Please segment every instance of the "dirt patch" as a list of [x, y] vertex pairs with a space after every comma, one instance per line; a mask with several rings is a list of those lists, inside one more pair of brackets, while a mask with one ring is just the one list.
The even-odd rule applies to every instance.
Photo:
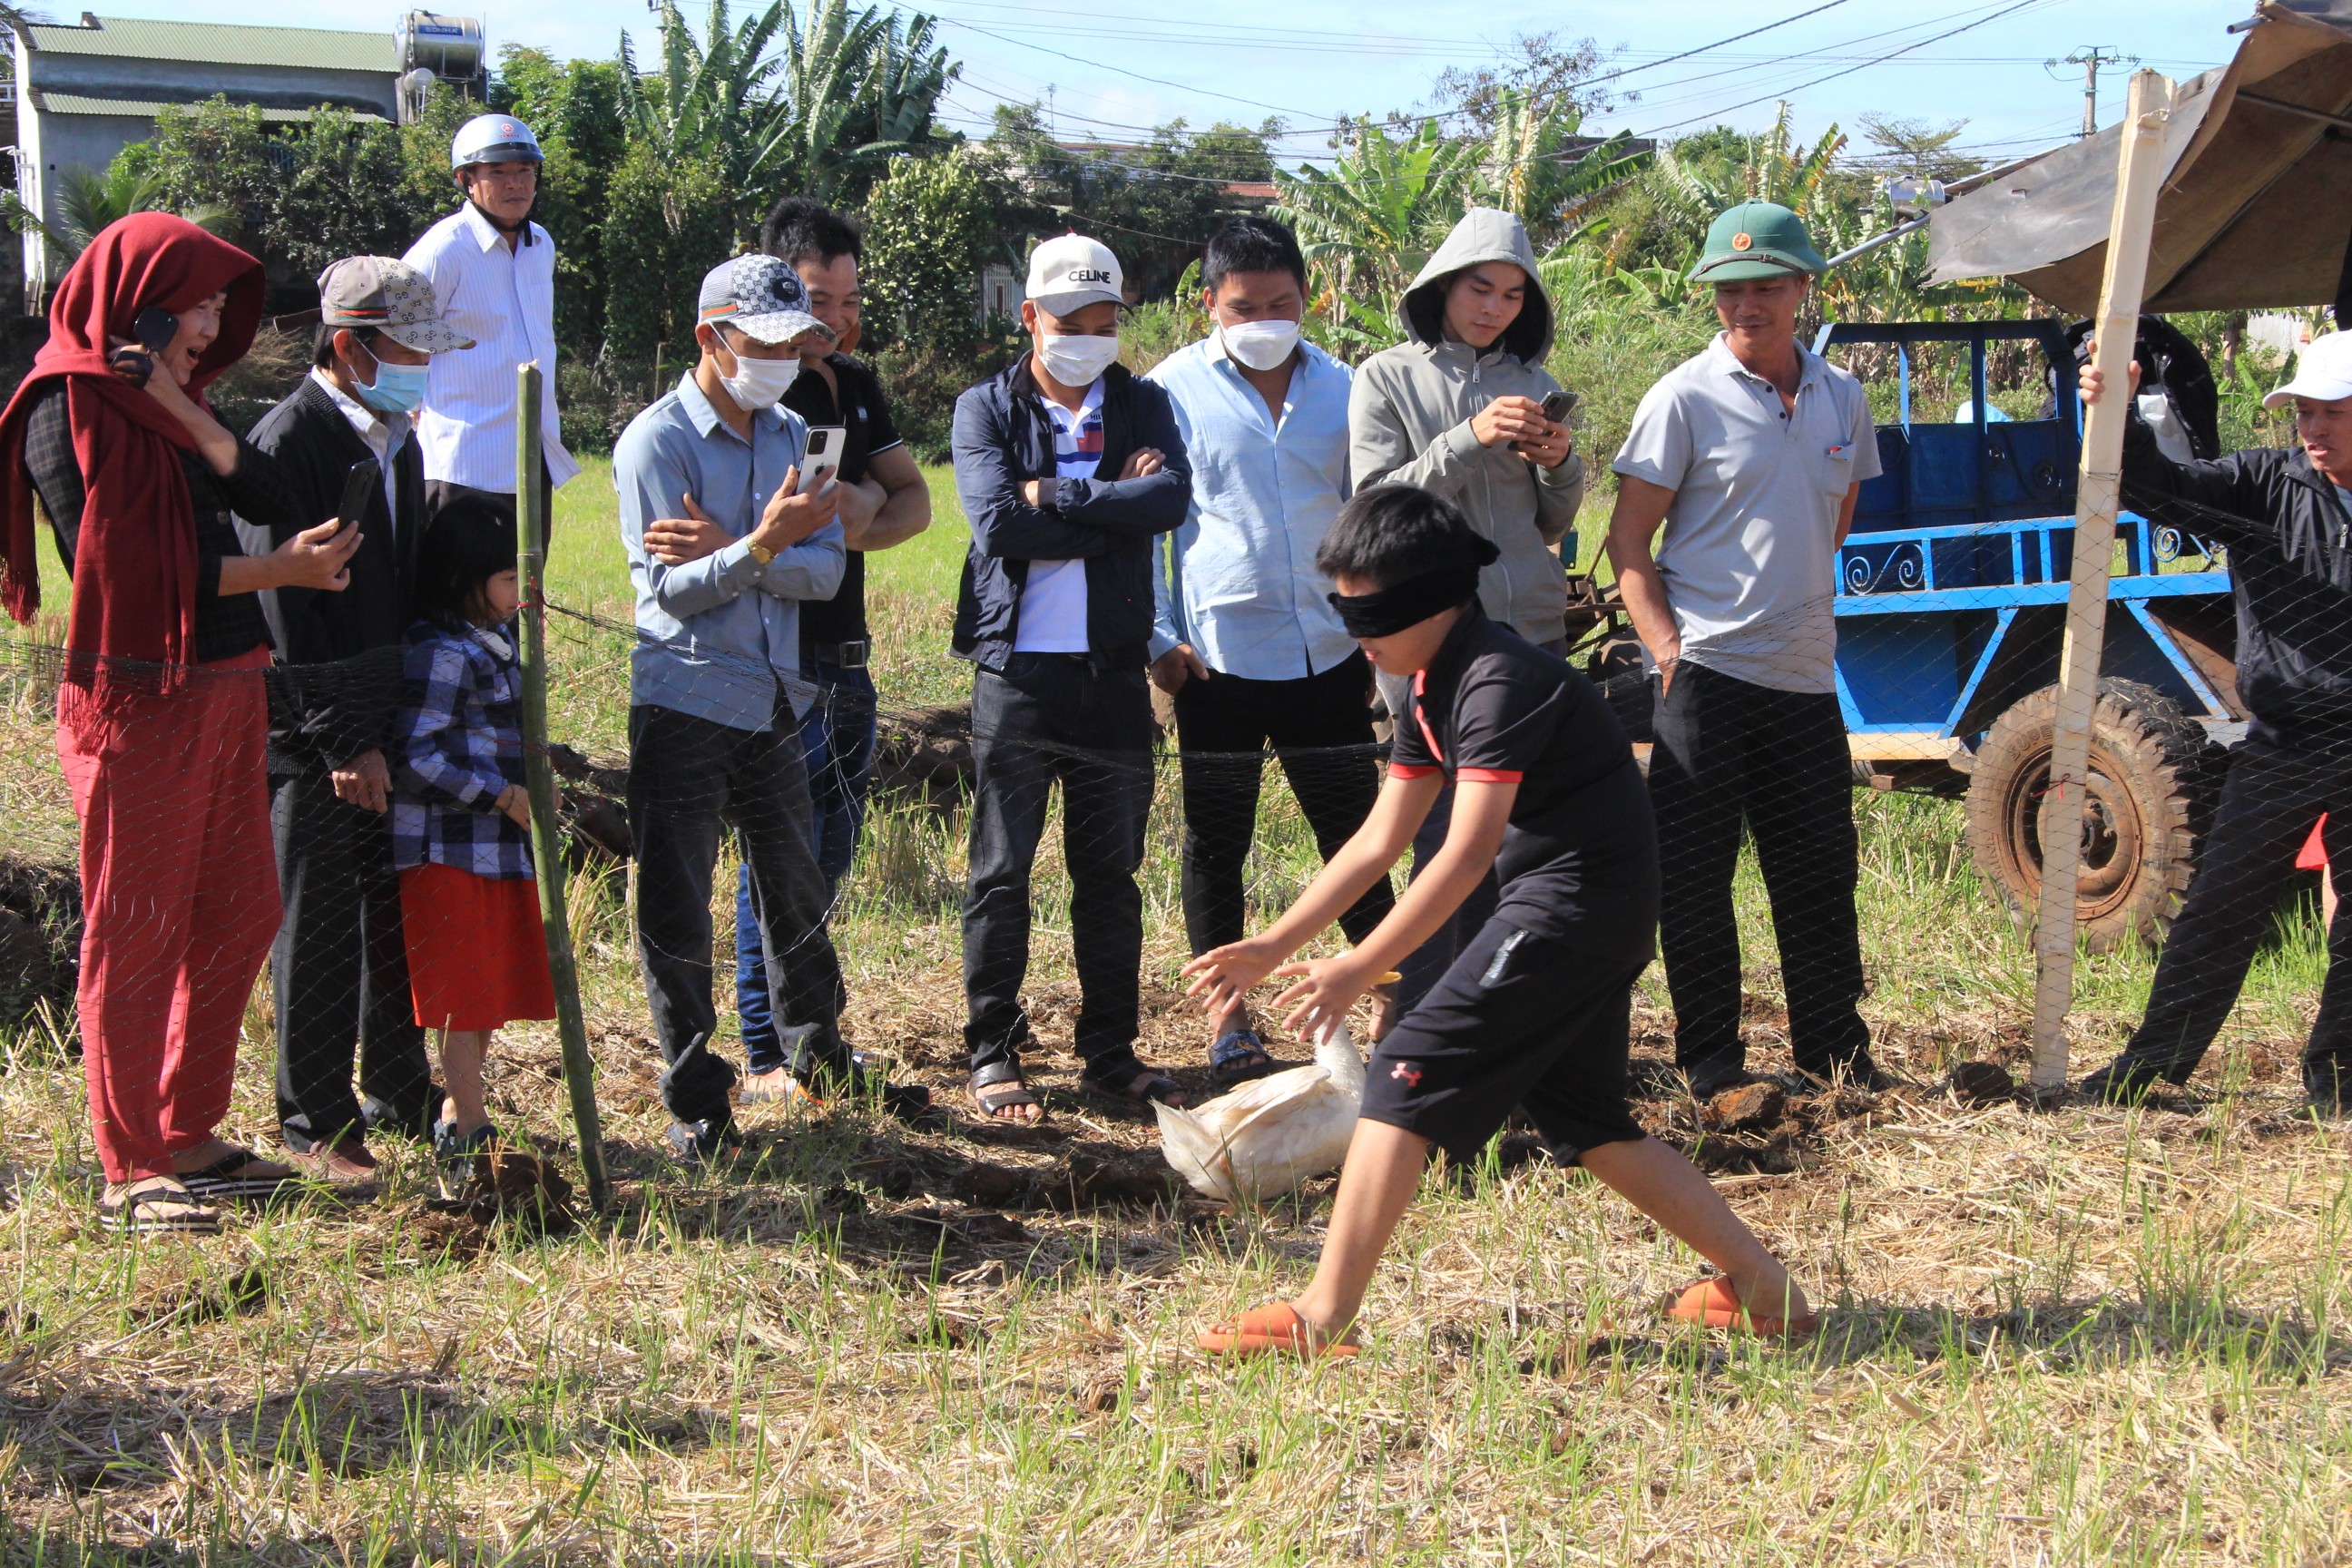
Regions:
[[882, 712], [877, 717], [872, 793], [938, 810], [958, 806], [971, 790], [974, 769], [970, 704]]

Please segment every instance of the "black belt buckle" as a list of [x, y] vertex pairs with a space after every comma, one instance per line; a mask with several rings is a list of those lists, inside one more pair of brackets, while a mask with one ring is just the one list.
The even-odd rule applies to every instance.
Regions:
[[814, 650], [816, 659], [844, 670], [866, 668], [870, 661], [871, 638], [858, 638], [830, 645], [818, 645]]

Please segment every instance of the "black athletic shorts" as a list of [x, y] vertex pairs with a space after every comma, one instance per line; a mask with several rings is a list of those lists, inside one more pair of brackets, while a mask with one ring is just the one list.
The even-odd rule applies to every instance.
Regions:
[[1586, 1148], [1647, 1136], [1628, 1110], [1631, 988], [1647, 963], [1604, 957], [1519, 929], [1500, 915], [1483, 925], [1439, 981], [1376, 1048], [1369, 1065], [1361, 1116], [1424, 1136], [1457, 1163], [1475, 1160], [1515, 1107], [1524, 1108], [1558, 1161], [1571, 1164]]

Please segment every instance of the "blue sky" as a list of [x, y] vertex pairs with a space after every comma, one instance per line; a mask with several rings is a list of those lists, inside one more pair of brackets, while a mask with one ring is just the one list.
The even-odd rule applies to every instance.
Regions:
[[[1517, 32], [1537, 25], [1601, 44], [1630, 97], [1595, 124], [1666, 134], [1718, 121], [1760, 129], [1786, 95], [1806, 136], [1871, 112], [1968, 124], [1962, 142], [1997, 158], [2065, 138], [2081, 121], [2081, 68], [2043, 63], [2088, 45], [2113, 47], [2179, 77], [2224, 61], [2234, 43], [2223, 29], [2251, 11], [2244, 0], [1657, 0], [1508, 8], [1422, 0], [1296, 0], [1279, 10], [1246, 0], [1109, 0], [1047, 7], [1005, 0], [941, 0], [929, 9], [966, 72], [950, 98], [950, 122], [979, 132], [997, 101], [1048, 99], [1063, 135], [1121, 141], [1179, 114], [1196, 125], [1281, 114], [1297, 129], [1284, 149], [1297, 158], [1323, 152], [1331, 123], [1353, 112], [1437, 108], [1430, 84], [1444, 68], [1492, 63]], [[650, 30], [646, 0], [495, 0], [476, 7], [494, 44], [526, 42], [562, 55], [609, 58], [624, 27], [644, 41]], [[313, 0], [119, 0], [123, 12], [205, 20], [318, 25], [325, 14]], [[1666, 58], [1807, 11], [1816, 13], [1679, 61]], [[2121, 109], [2121, 69], [2102, 79], [2101, 122]], [[347, 1], [334, 7], [336, 26], [362, 25], [370, 15]], [[703, 5], [686, 0], [687, 14], [699, 24]], [[387, 5], [381, 22], [389, 30], [399, 12]]]

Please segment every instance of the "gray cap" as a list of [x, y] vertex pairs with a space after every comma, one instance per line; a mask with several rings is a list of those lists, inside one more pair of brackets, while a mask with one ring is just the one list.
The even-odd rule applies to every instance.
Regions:
[[698, 322], [715, 325], [723, 321], [766, 344], [788, 343], [814, 329], [831, 338], [835, 334], [811, 312], [807, 291], [794, 269], [782, 259], [763, 253], [739, 257], [712, 269], [703, 280], [698, 301]]
[[342, 258], [330, 265], [318, 279], [322, 323], [331, 328], [377, 329], [400, 344], [421, 353], [435, 353], [473, 347], [475, 342], [450, 325], [443, 316], [433, 284], [425, 273], [402, 260], [385, 257], [365, 256]]

